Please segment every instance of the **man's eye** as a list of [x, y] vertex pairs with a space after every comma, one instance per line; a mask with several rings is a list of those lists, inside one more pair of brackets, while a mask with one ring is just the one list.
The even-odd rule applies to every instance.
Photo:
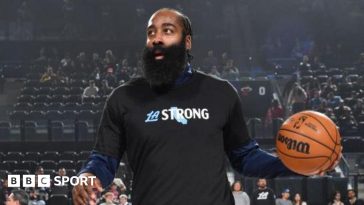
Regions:
[[151, 30], [149, 30], [148, 32], [147, 30], [147, 35], [150, 36], [155, 34], [155, 32]]
[[173, 32], [173, 30], [171, 29], [164, 29], [164, 32], [168, 34], [174, 33]]

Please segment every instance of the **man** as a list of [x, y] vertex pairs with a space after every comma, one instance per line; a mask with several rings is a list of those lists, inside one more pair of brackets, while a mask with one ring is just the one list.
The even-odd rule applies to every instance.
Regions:
[[6, 203], [4, 204], [9, 205], [28, 205], [29, 201], [29, 197], [27, 193], [25, 191], [21, 190], [13, 190], [12, 192], [7, 199]]
[[356, 191], [352, 189], [349, 189], [347, 193], [348, 199], [345, 204], [346, 205], [364, 205], [364, 200], [360, 199], [358, 199], [356, 195]]
[[284, 189], [281, 194], [282, 194], [281, 198], [276, 199], [276, 205], [293, 205], [291, 201], [290, 199], [289, 201], [290, 194], [290, 190], [288, 189]]
[[128, 201], [128, 199], [126, 195], [125, 194], [121, 194], [119, 197], [119, 205], [131, 205]]
[[294, 174], [285, 167], [280, 160], [259, 149], [258, 145], [250, 139], [244, 120], [240, 100], [236, 91], [227, 81], [215, 78], [193, 70], [189, 63], [191, 59], [190, 51], [192, 47], [192, 31], [190, 22], [187, 16], [173, 9], [160, 9], [152, 15], [148, 23], [146, 46], [143, 53], [144, 67], [144, 77], [135, 79], [115, 89], [108, 97], [98, 131], [96, 144], [87, 164], [80, 172], [81, 177], [96, 176], [95, 186], [75, 186], [73, 192], [73, 199], [75, 204], [86, 204], [87, 199], [93, 188], [102, 191], [102, 187], [106, 187], [112, 182], [120, 160], [123, 154], [127, 153], [130, 166], [134, 174], [132, 193], [131, 198], [132, 204], [141, 205], [149, 204], [170, 205], [191, 204], [208, 205], [232, 205], [234, 201], [225, 172], [225, 155], [228, 155], [231, 163], [235, 169], [246, 176], [256, 176], [273, 177]]
[[82, 96], [82, 98], [93, 97], [97, 96], [98, 94], [99, 89], [96, 85], [94, 80], [90, 80], [89, 82], [89, 86], [84, 89]]
[[114, 196], [112, 192], [106, 192], [103, 197], [105, 201], [106, 202], [104, 202], [99, 205], [114, 205], [115, 203], [113, 201]]
[[274, 191], [268, 187], [267, 186], [267, 182], [265, 178], [259, 178], [257, 182], [258, 189], [254, 191], [252, 196], [251, 199], [251, 205], [275, 205], [275, 198]]

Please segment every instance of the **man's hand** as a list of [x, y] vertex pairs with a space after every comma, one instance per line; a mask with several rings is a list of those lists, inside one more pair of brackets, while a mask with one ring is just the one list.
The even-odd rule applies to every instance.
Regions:
[[[81, 183], [75, 186], [74, 187], [72, 191], [73, 199], [73, 204], [76, 205], [84, 205], [88, 204], [88, 201], [91, 200], [97, 200], [95, 199], [91, 198], [96, 196], [92, 193], [95, 189], [100, 192], [102, 192], [102, 186], [100, 180], [97, 178], [95, 178], [91, 179], [90, 176], [96, 177], [93, 174], [89, 173], [83, 173], [78, 177], [87, 177], [87, 185], [85, 185]], [[93, 179], [93, 184], [91, 183], [92, 181]]]

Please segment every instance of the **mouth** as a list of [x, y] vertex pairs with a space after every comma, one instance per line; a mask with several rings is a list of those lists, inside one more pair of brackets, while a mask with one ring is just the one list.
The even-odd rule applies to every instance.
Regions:
[[160, 51], [158, 50], [154, 52], [155, 61], [156, 60], [162, 60], [164, 58], [164, 54]]

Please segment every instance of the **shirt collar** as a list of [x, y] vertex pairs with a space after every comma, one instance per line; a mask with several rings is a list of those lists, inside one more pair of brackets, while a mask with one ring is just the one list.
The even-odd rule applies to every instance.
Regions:
[[191, 77], [193, 72], [192, 73], [192, 68], [190, 64], [188, 62], [186, 66], [186, 67], [182, 74], [179, 76], [175, 82], [175, 85], [180, 85], [188, 81]]

